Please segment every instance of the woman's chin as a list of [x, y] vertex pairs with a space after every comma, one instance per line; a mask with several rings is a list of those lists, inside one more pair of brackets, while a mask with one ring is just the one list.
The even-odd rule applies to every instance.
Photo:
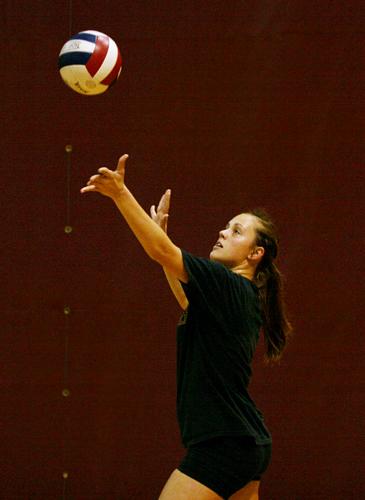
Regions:
[[219, 256], [219, 248], [213, 248], [209, 256], [210, 260], [219, 261], [220, 261]]

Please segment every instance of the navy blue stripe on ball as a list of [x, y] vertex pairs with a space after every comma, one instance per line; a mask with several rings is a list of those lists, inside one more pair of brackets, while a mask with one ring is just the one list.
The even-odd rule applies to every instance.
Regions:
[[59, 68], [61, 68], [65, 66], [74, 65], [85, 65], [88, 61], [92, 54], [87, 52], [71, 52], [63, 54], [59, 58]]
[[97, 39], [96, 35], [95, 35], [88, 33], [80, 33], [73, 35], [70, 39], [84, 40], [87, 41], [94, 43], [96, 43], [96, 39]]

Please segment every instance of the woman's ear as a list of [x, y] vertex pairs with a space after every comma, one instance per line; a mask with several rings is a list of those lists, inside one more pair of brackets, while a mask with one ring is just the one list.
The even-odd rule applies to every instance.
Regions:
[[250, 260], [255, 261], [258, 263], [258, 261], [260, 261], [264, 255], [265, 251], [264, 247], [260, 246], [256, 246], [251, 252], [248, 257], [249, 257]]

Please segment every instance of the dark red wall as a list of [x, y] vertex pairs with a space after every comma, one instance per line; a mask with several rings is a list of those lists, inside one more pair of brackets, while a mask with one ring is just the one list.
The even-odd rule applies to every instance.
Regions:
[[[364, 454], [364, 345], [363, 284], [364, 214], [365, 10], [363, 1], [186, 1], [26, 2], [6, 0], [2, 8], [2, 23], [1, 272], [0, 498], [9, 499], [53, 499], [154, 500], [183, 453], [175, 419], [175, 325], [180, 313], [157, 265], [147, 259], [109, 199], [78, 194], [81, 186], [100, 165], [114, 166], [120, 153], [130, 153], [126, 183], [147, 210], [168, 186], [174, 191], [169, 230], [175, 243], [197, 254], [207, 255], [219, 229], [235, 214], [258, 205], [267, 207], [279, 224], [282, 238], [280, 265], [287, 278], [287, 299], [296, 334], [280, 367], [268, 368], [262, 363], [262, 345], [256, 359], [252, 394], [265, 414], [274, 439], [273, 462], [261, 485], [263, 500], [359, 499], [365, 497]], [[93, 28], [107, 33], [119, 43], [125, 65], [119, 82], [105, 96], [83, 97], [66, 88], [57, 71], [57, 55], [70, 33]], [[74, 146], [71, 156], [64, 151], [67, 144]], [[67, 235], [63, 228], [69, 223], [74, 230]]]

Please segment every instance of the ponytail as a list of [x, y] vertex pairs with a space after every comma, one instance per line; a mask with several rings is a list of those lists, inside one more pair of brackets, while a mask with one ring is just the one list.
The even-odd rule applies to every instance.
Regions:
[[256, 230], [257, 237], [255, 245], [264, 247], [265, 252], [262, 259], [256, 269], [254, 281], [259, 290], [259, 294], [263, 317], [263, 329], [266, 346], [266, 356], [267, 361], [278, 361], [281, 357], [286, 345], [292, 330], [290, 323], [287, 317], [286, 309], [283, 297], [283, 279], [282, 275], [274, 262], [277, 255], [278, 243], [275, 226], [265, 211], [257, 209], [249, 213], [259, 218], [259, 226]]

